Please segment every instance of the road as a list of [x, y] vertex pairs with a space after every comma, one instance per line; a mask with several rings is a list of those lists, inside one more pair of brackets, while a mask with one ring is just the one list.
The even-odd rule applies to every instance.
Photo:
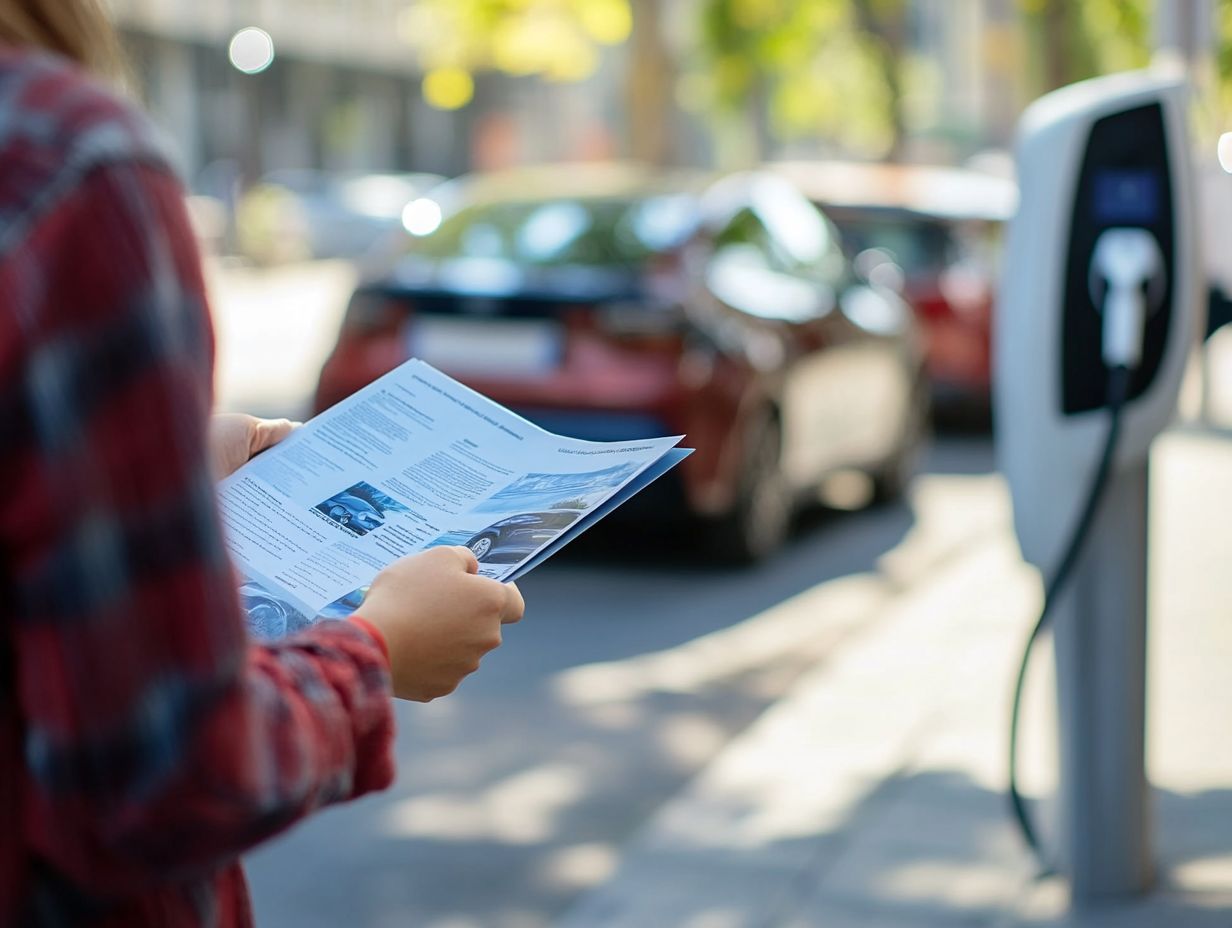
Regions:
[[[857, 513], [818, 513], [805, 518], [790, 546], [770, 563], [751, 570], [718, 570], [689, 550], [689, 540], [603, 526], [522, 583], [528, 616], [456, 695], [429, 705], [399, 705], [398, 783], [387, 793], [327, 812], [248, 859], [259, 923], [274, 928], [394, 928], [541, 928], [613, 871], [622, 847], [644, 821], [806, 671], [876, 623], [885, 606], [940, 564], [978, 546], [1005, 510], [986, 438], [943, 440], [932, 449], [908, 502]], [[303, 415], [317, 370], [330, 344], [353, 274], [341, 265], [318, 265], [266, 273], [215, 267], [210, 272], [219, 338], [219, 406], [271, 415]]]

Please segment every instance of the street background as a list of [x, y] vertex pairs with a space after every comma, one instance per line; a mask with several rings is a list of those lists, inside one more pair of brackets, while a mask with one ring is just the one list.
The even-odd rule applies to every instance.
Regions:
[[[522, 582], [528, 616], [456, 695], [429, 705], [399, 705], [398, 782], [390, 792], [326, 813], [251, 856], [248, 863], [261, 925], [446, 928], [694, 928], [990, 925], [1232, 925], [1232, 696], [1227, 523], [1232, 522], [1232, 335], [1216, 331], [1187, 383], [1176, 428], [1161, 443], [1154, 465], [1150, 767], [1157, 790], [1161, 892], [1136, 906], [1069, 917], [1057, 882], [1038, 882], [1005, 814], [1005, 726], [1014, 659], [1040, 602], [1039, 577], [1020, 563], [986, 418], [936, 430], [902, 499], [852, 511], [822, 508], [802, 514], [785, 548], [761, 564], [734, 569], [713, 563], [696, 535], [603, 527]], [[294, 0], [217, 4], [112, 0], [134, 60], [133, 85], [178, 145], [203, 243], [218, 340], [218, 408], [304, 419], [355, 287], [370, 271], [367, 254], [327, 254], [320, 231], [334, 222], [280, 211], [299, 176], [445, 178], [532, 163], [624, 159], [726, 172], [780, 158], [961, 166], [1012, 180], [1009, 151], [1018, 114], [1033, 97], [1074, 80], [1170, 58], [1187, 65], [1200, 91], [1195, 121], [1211, 287], [1232, 284], [1232, 252], [1222, 231], [1232, 219], [1232, 182], [1215, 163], [1215, 137], [1232, 123], [1232, 3], [1129, 0], [543, 0]], [[1047, 655], [1031, 680], [1027, 730], [1028, 788], [1046, 808], [1055, 779]]]
[[[390, 793], [326, 813], [248, 860], [259, 918], [268, 925], [465, 928], [605, 925], [595, 906], [618, 911], [621, 927], [770, 925], [819, 926], [1005, 924], [1017, 908], [1025, 924], [1052, 924], [1064, 902], [1055, 884], [1032, 890], [1030, 863], [1010, 828], [1004, 800], [1004, 728], [1013, 660], [1039, 601], [1038, 579], [1018, 559], [989, 434], [936, 435], [907, 503], [865, 512], [825, 512], [806, 519], [785, 554], [757, 569], [731, 573], [684, 549], [629, 544], [621, 533], [589, 539], [522, 581], [529, 617], [456, 695], [433, 704], [399, 706], [398, 783]], [[1215, 377], [1210, 396], [1212, 425], [1186, 428], [1165, 443], [1156, 479], [1164, 616], [1153, 631], [1151, 770], [1162, 792], [1158, 814], [1171, 885], [1191, 890], [1172, 910], [1147, 909], [1138, 925], [1226, 926], [1232, 916], [1232, 756], [1222, 730], [1232, 713], [1225, 568], [1232, 549], [1223, 530], [1232, 514], [1211, 511], [1209, 502], [1232, 494], [1232, 383]], [[343, 263], [315, 263], [266, 272], [211, 266], [220, 347], [220, 405], [274, 415], [303, 411], [354, 271]], [[803, 864], [767, 870], [759, 848], [786, 835], [845, 845], [864, 833], [858, 855], [824, 885], [860, 878], [857, 892], [832, 898]], [[1047, 669], [1033, 676], [1029, 721], [1032, 786], [1045, 796], [1052, 781]], [[1209, 348], [1215, 371], [1232, 370], [1228, 342], [1217, 336]], [[865, 677], [833, 684], [837, 662], [864, 661]], [[960, 686], [966, 701], [928, 699], [939, 679]], [[683, 862], [653, 852], [657, 842], [687, 849]], [[810, 691], [828, 686], [831, 705], [811, 705]], [[767, 835], [747, 833], [760, 815], [771, 822]], [[1129, 925], [1122, 910], [1094, 924]], [[631, 873], [606, 886], [627, 856]], [[828, 860], [815, 845], [802, 860]]]

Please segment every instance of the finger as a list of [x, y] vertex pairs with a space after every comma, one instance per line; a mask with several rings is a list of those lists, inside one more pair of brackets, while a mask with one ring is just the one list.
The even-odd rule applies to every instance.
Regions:
[[256, 420], [253, 430], [250, 451], [254, 455], [271, 447], [284, 439], [294, 430], [295, 424], [289, 420], [284, 418], [271, 420]]
[[477, 558], [473, 552], [465, 546], [453, 546], [456, 551], [462, 556], [467, 572], [471, 574], [478, 574], [479, 568], [479, 563]]
[[513, 624], [518, 622], [523, 618], [525, 609], [525, 602], [517, 586], [513, 583], [509, 583], [503, 586], [506, 593], [506, 605], [501, 618], [502, 624]]

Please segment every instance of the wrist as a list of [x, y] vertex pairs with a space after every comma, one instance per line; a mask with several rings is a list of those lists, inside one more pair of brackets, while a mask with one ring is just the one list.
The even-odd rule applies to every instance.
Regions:
[[362, 629], [374, 640], [388, 664], [390, 663], [390, 651], [388, 641], [380, 628], [369, 620], [356, 614], [352, 614], [348, 620]]

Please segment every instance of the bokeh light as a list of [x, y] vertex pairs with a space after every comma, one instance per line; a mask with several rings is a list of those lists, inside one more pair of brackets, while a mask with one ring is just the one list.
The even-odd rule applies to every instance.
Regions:
[[257, 74], [269, 68], [275, 59], [275, 48], [271, 35], [258, 27], [248, 27], [238, 31], [231, 40], [229, 48], [229, 58], [235, 68], [247, 74]]
[[474, 82], [470, 74], [461, 68], [445, 67], [429, 71], [425, 76], [423, 82], [423, 97], [433, 107], [444, 110], [456, 110], [464, 107], [472, 101], [474, 94]]
[[1225, 172], [1232, 173], [1232, 132], [1222, 134], [1218, 142], [1218, 158], [1221, 166]]
[[628, 40], [632, 31], [632, 13], [628, 0], [593, 0], [578, 7], [577, 12], [584, 30], [597, 42], [608, 45], [616, 45]]
[[412, 235], [420, 237], [430, 235], [440, 227], [442, 220], [442, 209], [436, 201], [428, 198], [419, 198], [407, 204], [402, 213], [402, 222], [405, 229]]

